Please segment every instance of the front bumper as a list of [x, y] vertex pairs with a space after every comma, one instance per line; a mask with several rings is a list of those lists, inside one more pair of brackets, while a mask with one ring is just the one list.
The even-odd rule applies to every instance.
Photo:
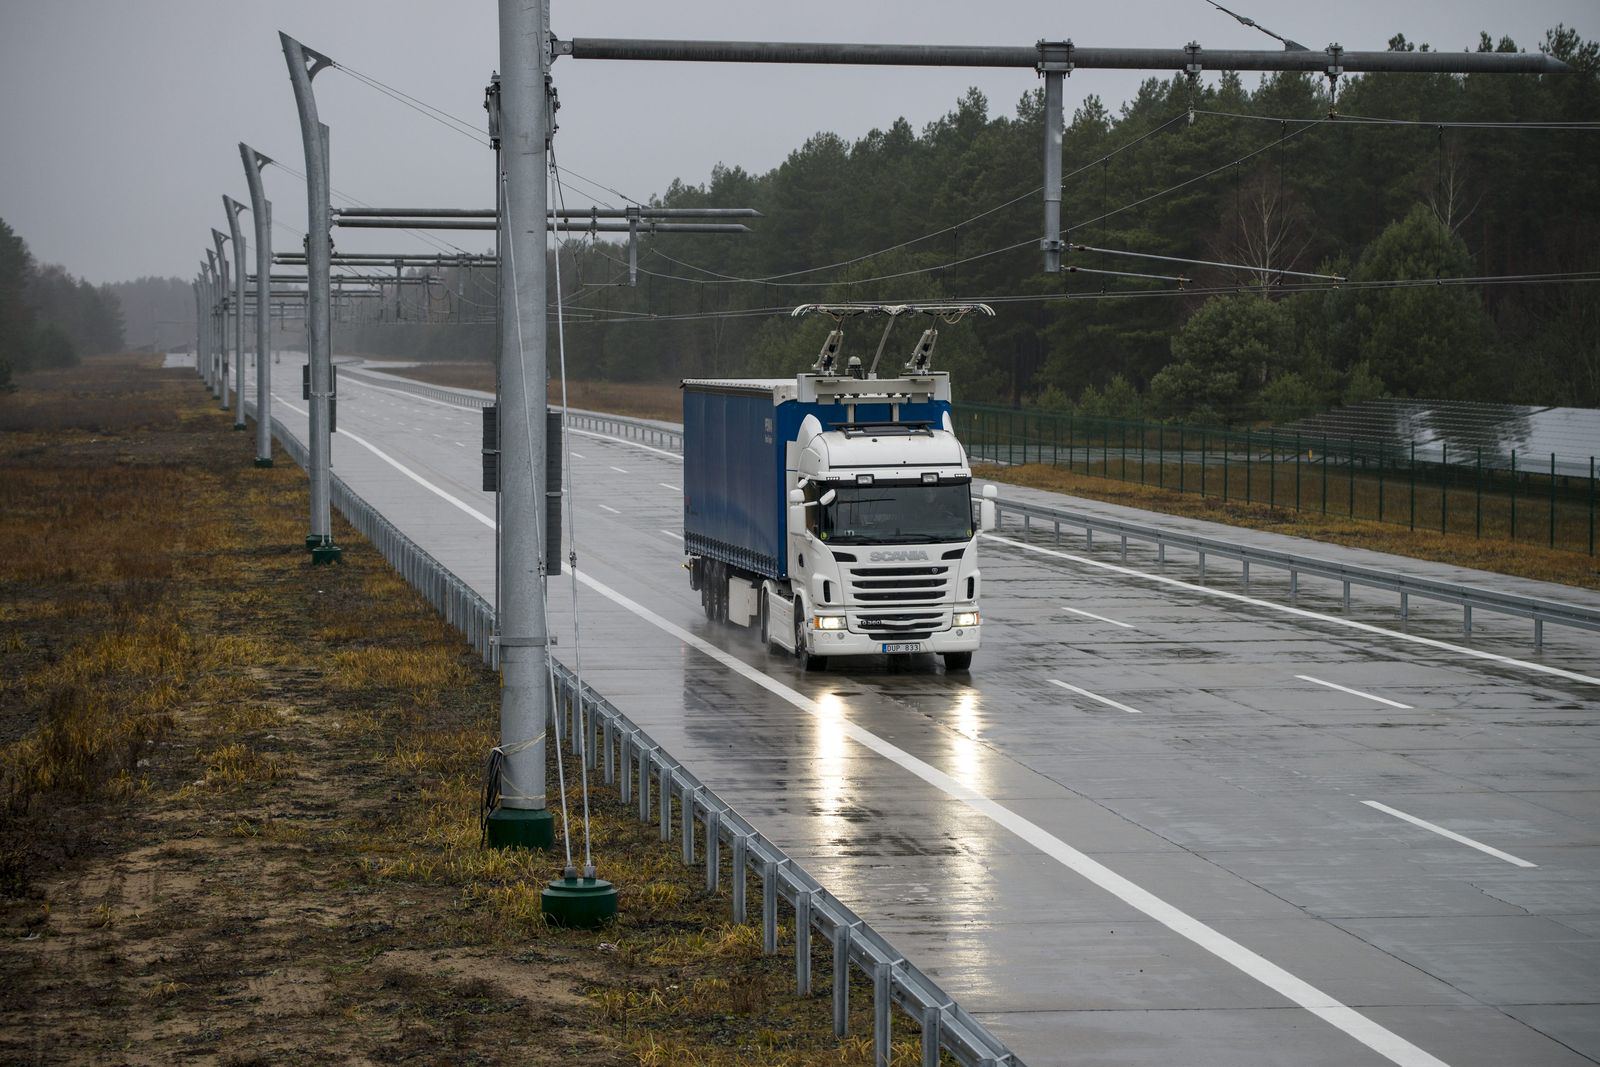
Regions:
[[[849, 630], [822, 630], [810, 629], [810, 651], [816, 655], [828, 657], [882, 655], [885, 640]], [[980, 647], [981, 623], [974, 626], [941, 630], [917, 641], [923, 652], [936, 653], [975, 651]]]

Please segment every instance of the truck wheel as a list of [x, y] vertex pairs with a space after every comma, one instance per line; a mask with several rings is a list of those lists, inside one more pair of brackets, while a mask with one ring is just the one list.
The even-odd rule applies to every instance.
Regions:
[[970, 668], [974, 653], [970, 651], [942, 653], [946, 673], [957, 672], [965, 672]]
[[775, 650], [776, 646], [770, 631], [769, 598], [764, 587], [760, 595], [759, 605], [760, 639], [763, 649], [767, 651]]
[[812, 654], [808, 651], [805, 639], [805, 617], [802, 611], [803, 606], [797, 600], [795, 610], [795, 654], [799, 668], [802, 672], [826, 670], [827, 664], [826, 657]]

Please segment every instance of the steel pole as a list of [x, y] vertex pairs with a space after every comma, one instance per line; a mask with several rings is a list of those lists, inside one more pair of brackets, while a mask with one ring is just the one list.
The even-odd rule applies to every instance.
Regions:
[[206, 304], [207, 357], [210, 367], [210, 384], [213, 397], [217, 395], [218, 360], [216, 342], [215, 318], [216, 312], [216, 289], [218, 265], [217, 251], [209, 248], [206, 253], [207, 257], [207, 280], [205, 292]]
[[195, 347], [194, 351], [195, 367], [198, 376], [204, 383], [205, 377], [205, 369], [203, 359], [202, 330], [200, 309], [202, 305], [201, 286], [201, 277], [197, 276], [191, 287], [195, 302], [196, 320]]
[[1049, 61], [1043, 53], [1047, 46], [1041, 44], [1041, 73], [1045, 81], [1045, 96], [1043, 117], [1044, 135], [1043, 231], [1040, 246], [1044, 254], [1044, 272], [1060, 273], [1062, 244], [1061, 233], [1062, 156], [1064, 123], [1063, 104], [1063, 80], [1069, 63]]
[[256, 263], [256, 446], [255, 467], [272, 467], [270, 331], [271, 204], [264, 195], [261, 171], [272, 160], [241, 142], [239, 146], [249, 189], [255, 233]]
[[338, 561], [342, 551], [334, 545], [331, 533], [331, 447], [329, 402], [333, 391], [331, 354], [330, 283], [331, 236], [330, 183], [327, 127], [320, 123], [312, 85], [312, 78], [333, 61], [280, 32], [299, 116], [305, 160], [308, 213], [306, 244], [308, 361], [310, 366], [309, 447], [311, 494], [310, 532], [305, 542], [315, 564]]
[[244, 417], [245, 333], [245, 287], [247, 274], [245, 262], [246, 246], [239, 224], [239, 214], [245, 206], [225, 194], [222, 199], [227, 214], [234, 254], [234, 275], [231, 295], [234, 310], [233, 327], [235, 366], [235, 430], [244, 430], [246, 426]]
[[229, 364], [227, 338], [227, 297], [230, 286], [230, 271], [223, 245], [229, 237], [213, 227], [212, 234], [217, 256], [219, 283], [215, 292], [217, 324], [217, 347], [219, 355], [219, 394], [222, 410], [226, 411], [229, 407], [228, 382]]
[[545, 806], [545, 732], [550, 713], [547, 635], [542, 608], [545, 554], [541, 534], [545, 487], [546, 331], [546, 165], [548, 148], [546, 78], [549, 63], [548, 0], [498, 0], [500, 47], [500, 157], [503, 203], [499, 281], [503, 314], [500, 340], [501, 536], [503, 570], [499, 605], [499, 657], [502, 673], [500, 748], [504, 754], [499, 807], [490, 817], [489, 838], [492, 845], [549, 848], [553, 843], [553, 821]]

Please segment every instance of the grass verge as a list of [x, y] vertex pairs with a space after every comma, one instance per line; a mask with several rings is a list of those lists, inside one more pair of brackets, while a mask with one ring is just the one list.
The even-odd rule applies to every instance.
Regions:
[[[248, 444], [187, 370], [161, 371], [150, 357], [120, 357], [59, 374], [26, 376], [0, 411], [0, 923], [0, 1060], [12, 1062], [208, 1060], [233, 1064], [340, 1060], [380, 1062], [813, 1065], [870, 1062], [865, 1039], [834, 1040], [827, 996], [794, 997], [791, 956], [763, 957], [756, 927], [729, 923], [726, 890], [715, 895], [603, 787], [595, 791], [593, 843], [603, 873], [621, 888], [621, 920], [598, 935], [551, 929], [540, 919], [539, 889], [559, 871], [552, 857], [480, 849], [477, 801], [481, 761], [496, 731], [498, 680], [350, 528], [335, 520], [345, 565], [312, 570], [303, 551], [305, 479], [292, 464], [253, 469]], [[916, 1027], [897, 1018], [896, 1063], [915, 1063]], [[870, 1034], [870, 992], [858, 979], [851, 1033]], [[828, 959], [819, 947], [815, 988], [828, 989]]]
[[1356, 520], [1212, 496], [1205, 497], [1071, 472], [1045, 464], [1006, 466], [975, 465], [974, 476], [1162, 513], [1194, 518], [1404, 556], [1593, 589], [1600, 589], [1600, 560], [1586, 555], [1527, 543], [1482, 539], [1464, 534], [1417, 530], [1386, 523]]

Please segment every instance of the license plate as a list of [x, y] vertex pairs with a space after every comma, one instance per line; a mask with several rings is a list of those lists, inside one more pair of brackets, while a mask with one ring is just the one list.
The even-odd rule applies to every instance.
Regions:
[[883, 643], [881, 647], [884, 654], [918, 653], [924, 650], [921, 642], [903, 642], [901, 643]]

